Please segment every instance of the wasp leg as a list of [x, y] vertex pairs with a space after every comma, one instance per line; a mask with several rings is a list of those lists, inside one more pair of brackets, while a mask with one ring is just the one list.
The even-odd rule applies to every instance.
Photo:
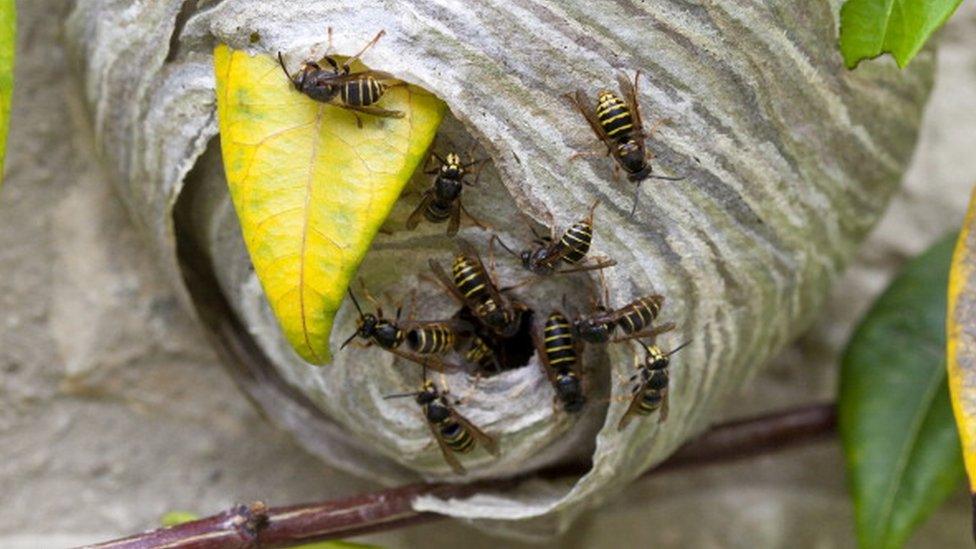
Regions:
[[671, 321], [649, 329], [611, 339], [611, 342], [615, 343], [643, 338], [647, 337], [651, 339], [651, 343], [654, 344], [658, 335], [674, 330], [676, 328], [676, 324]]
[[606, 153], [601, 152], [597, 151], [577, 151], [570, 155], [568, 160], [572, 161], [582, 157], [586, 157], [609, 156], [610, 154], [609, 148]]
[[645, 135], [645, 139], [652, 139], [655, 132], [662, 126], [669, 125], [672, 123], [672, 118], [666, 117], [657, 120], [652, 124], [650, 128], [646, 130]]
[[[391, 118], [402, 118], [405, 114], [401, 111], [384, 109], [371, 106], [357, 106], [339, 103], [331, 103], [335, 106], [345, 109], [372, 115], [373, 116]], [[362, 127], [360, 117], [356, 114], [357, 121], [360, 128]]]
[[493, 228], [488, 225], [481, 222], [476, 218], [464, 207], [463, 203], [459, 199], [458, 203], [461, 212], [474, 224], [479, 227], [483, 230], [488, 231], [493, 231]]
[[585, 266], [577, 267], [555, 271], [556, 274], [563, 274], [596, 270], [600, 270], [615, 266], [617, 264], [616, 260], [611, 259], [607, 259], [594, 264]]
[[376, 44], [385, 33], [385, 30], [380, 30], [374, 38], [363, 47], [360, 51], [350, 58], [346, 60], [343, 64], [344, 70], [348, 72], [350, 66], [356, 61], [370, 48]]

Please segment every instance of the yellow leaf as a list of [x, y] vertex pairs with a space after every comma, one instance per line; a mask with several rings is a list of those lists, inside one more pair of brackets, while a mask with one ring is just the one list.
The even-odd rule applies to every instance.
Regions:
[[430, 93], [412, 86], [395, 86], [378, 102], [379, 107], [404, 111], [404, 118], [396, 119], [361, 115], [364, 128], [358, 128], [353, 112], [317, 102], [296, 91], [273, 57], [250, 54], [219, 44], [214, 50], [218, 114], [224, 165], [231, 195], [254, 268], [286, 338], [303, 359], [314, 364], [326, 364], [330, 359], [328, 342], [334, 316], [349, 283], [384, 220], [431, 143], [445, 111], [445, 105]]
[[976, 229], [976, 191], [974, 191], [954, 252], [949, 282], [947, 326], [947, 361], [949, 385], [954, 414], [961, 441], [970, 487], [976, 505]]

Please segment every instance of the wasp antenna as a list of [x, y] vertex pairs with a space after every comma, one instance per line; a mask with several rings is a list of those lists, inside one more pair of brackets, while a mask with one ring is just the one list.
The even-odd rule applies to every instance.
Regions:
[[666, 176], [650, 175], [649, 178], [661, 180], [674, 181], [681, 181], [687, 178], [684, 176]]
[[425, 361], [422, 365], [422, 379], [425, 384], [426, 384], [427, 380], [427, 375], [428, 367], [426, 362]]
[[637, 339], [633, 340], [635, 341], [644, 349], [646, 353], [650, 354], [650, 350], [649, 346], [639, 339]]
[[629, 216], [632, 220], [634, 218], [639, 199], [640, 193], [640, 185], [639, 183], [635, 186], [635, 190], [632, 208]]
[[408, 397], [416, 396], [420, 394], [420, 392], [409, 392], [405, 393], [401, 393], [386, 395], [382, 398], [385, 400]]
[[297, 90], [299, 88], [295, 83], [285, 64], [281, 51], [278, 51], [277, 56], [280, 65], [287, 78], [294, 84]]
[[359, 332], [358, 330], [357, 330], [348, 338], [344, 341], [340, 347], [340, 350], [344, 349], [347, 345], [355, 339]]
[[664, 356], [670, 356], [674, 354], [678, 351], [690, 344], [693, 340], [688, 340], [670, 351]]
[[492, 235], [492, 239], [498, 242], [501, 246], [504, 249], [514, 257], [519, 257], [519, 254], [505, 244], [498, 235], [493, 233]]
[[351, 289], [352, 288], [347, 288], [348, 293], [356, 308], [361, 318], [365, 316], [361, 308], [359, 303]]
[[599, 198], [597, 198], [590, 207], [588, 211], [588, 220], [592, 221], [593, 216], [594, 212], [597, 207], [601, 202]]

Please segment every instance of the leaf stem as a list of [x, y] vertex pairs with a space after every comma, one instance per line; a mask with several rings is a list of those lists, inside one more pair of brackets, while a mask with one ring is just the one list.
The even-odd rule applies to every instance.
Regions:
[[[88, 547], [95, 549], [145, 549], [155, 547], [207, 549], [251, 547], [274, 548], [347, 537], [411, 526], [446, 517], [432, 513], [415, 511], [412, 504], [417, 497], [428, 494], [442, 498], [464, 498], [483, 490], [499, 491], [513, 488], [528, 477], [557, 478], [584, 474], [590, 467], [590, 463], [577, 463], [544, 469], [526, 477], [503, 480], [482, 481], [466, 484], [414, 484], [323, 502], [268, 508], [261, 502], [238, 506], [216, 515], [167, 528], [163, 528]], [[684, 446], [667, 460], [644, 474], [641, 478], [668, 471], [736, 460], [814, 441], [834, 432], [836, 428], [836, 407], [832, 404], [814, 404], [718, 425]]]

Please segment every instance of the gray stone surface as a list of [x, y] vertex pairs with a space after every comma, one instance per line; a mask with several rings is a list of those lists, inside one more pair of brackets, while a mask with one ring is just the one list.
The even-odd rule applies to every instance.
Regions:
[[[18, 69], [6, 178], [0, 197], [0, 481], [6, 496], [0, 511], [0, 547], [61, 547], [154, 526], [163, 512], [179, 509], [208, 513], [251, 498], [281, 503], [320, 499], [370, 488], [327, 469], [259, 417], [226, 377], [191, 320], [179, 308], [97, 165], [82, 105], [66, 71], [65, 54], [57, 45], [67, 1], [36, 0], [21, 2]], [[727, 418], [832, 395], [836, 377], [836, 349], [845, 342], [852, 325], [900, 264], [959, 223], [976, 171], [976, 155], [971, 154], [976, 124], [976, 5], [963, 6], [943, 36], [939, 73], [919, 148], [904, 190], [839, 284], [816, 326], [724, 406]], [[665, 547], [853, 547], [851, 512], [844, 490], [839, 450], [829, 443], [741, 463], [642, 481], [600, 512], [587, 515], [559, 545], [573, 547], [653, 545]], [[915, 547], [968, 547], [968, 505], [961, 493], [912, 540]], [[489, 546], [497, 543], [462, 526], [441, 523], [372, 539], [393, 546]]]

